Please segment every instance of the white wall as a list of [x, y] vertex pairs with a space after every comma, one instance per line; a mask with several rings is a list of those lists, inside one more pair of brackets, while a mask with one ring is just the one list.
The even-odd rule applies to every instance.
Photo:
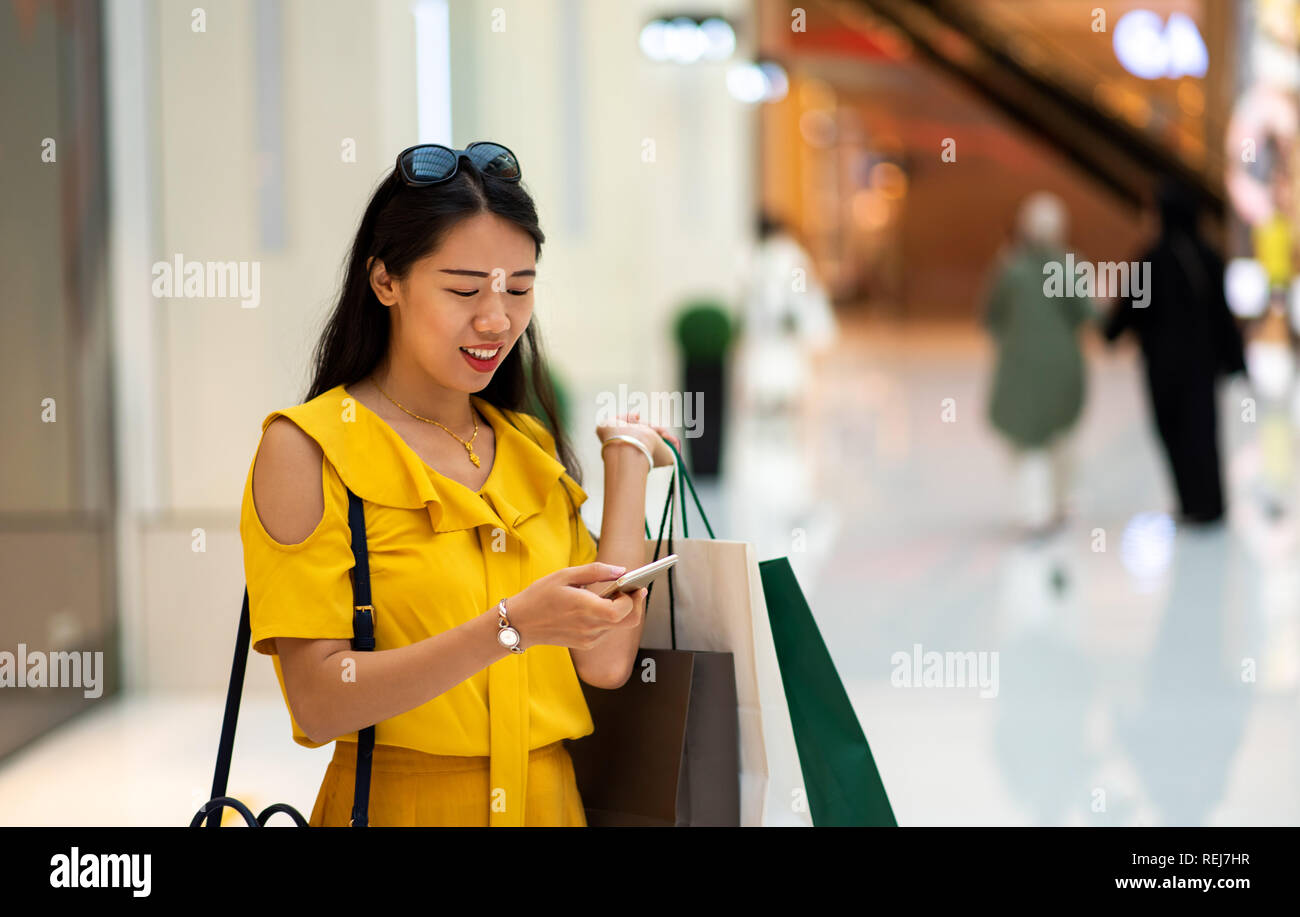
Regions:
[[[400, 0], [367, 3], [289, 0], [282, 5], [286, 243], [277, 251], [259, 244], [255, 45], [258, 14], [251, 0], [209, 0], [205, 34], [191, 32], [191, 4], [151, 4], [158, 75], [155, 112], [158, 260], [259, 260], [262, 302], [251, 310], [234, 300], [173, 298], [158, 304], [156, 391], [138, 386], [158, 415], [158, 512], [138, 506], [129, 522], [144, 533], [137, 587], [144, 604], [123, 615], [142, 654], [130, 675], [133, 685], [155, 689], [217, 687], [225, 682], [241, 586], [237, 523], [240, 498], [263, 418], [272, 409], [298, 403], [308, 381], [308, 357], [337, 291], [344, 257], [370, 190], [416, 133], [415, 48], [410, 6]], [[639, 28], [660, 9], [651, 3], [553, 0], [511, 4], [481, 0], [452, 1], [452, 142], [497, 139], [517, 152], [548, 237], [539, 265], [537, 315], [555, 365], [574, 390], [578, 438], [592, 494], [600, 492], [592, 423], [595, 392], [625, 383], [636, 390], [677, 388], [668, 317], [683, 296], [698, 292], [731, 293], [734, 258], [751, 225], [751, 112], [726, 95], [724, 64], [702, 65], [689, 71], [645, 61], [636, 46]], [[275, 690], [270, 665], [252, 665], [249, 677], [255, 690]], [[195, 526], [207, 531], [207, 551], [195, 557], [189, 547]], [[342, 139], [356, 139], [357, 163], [340, 161]], [[732, 0], [717, 7], [743, 16], [749, 4]], [[643, 162], [643, 140], [655, 142], [655, 162]], [[598, 496], [585, 509], [594, 528], [599, 522]], [[496, 9], [504, 10], [504, 31], [492, 30]]]

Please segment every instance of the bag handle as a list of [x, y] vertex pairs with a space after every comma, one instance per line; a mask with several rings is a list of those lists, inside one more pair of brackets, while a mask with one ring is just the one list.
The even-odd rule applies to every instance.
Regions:
[[244, 803], [231, 797], [221, 796], [210, 800], [194, 815], [189, 827], [198, 827], [206, 816], [207, 826], [212, 827], [220, 824], [219, 815], [227, 808], [234, 808], [244, 819], [248, 827], [258, 827], [262, 826]]
[[688, 485], [696, 507], [708, 533], [710, 540], [716, 537], [702, 506], [692, 480], [688, 472], [684, 461], [676, 446], [669, 440], [665, 440], [674, 454], [675, 460], [675, 475], [680, 473], [678, 484], [680, 491], [680, 498], [683, 509], [683, 537], [689, 537], [688, 524], [688, 518], [685, 489]]
[[[653, 554], [652, 561], [658, 560], [666, 529], [667, 535], [667, 554], [673, 554], [673, 525], [675, 513], [675, 501], [674, 484], [679, 488], [683, 509], [683, 537], [689, 537], [687, 518], [685, 488], [689, 485], [696, 507], [711, 539], [716, 538], [678, 449], [670, 440], [665, 440], [674, 453], [674, 470], [670, 481]], [[675, 614], [674, 571], [671, 567], [668, 572], [670, 631], [671, 648], [677, 650]], [[651, 582], [647, 588], [646, 602], [648, 606], [655, 582]], [[651, 537], [647, 520], [645, 524], [646, 538]]]
[[[675, 511], [674, 490], [673, 486], [676, 478], [676, 468], [669, 484], [667, 497], [651, 562], [659, 559], [659, 554], [666, 528], [668, 537], [667, 554], [672, 555], [673, 522]], [[668, 573], [670, 632], [671, 649], [676, 650], [675, 604], [673, 585], [674, 570], [670, 566]], [[647, 587], [647, 594], [645, 600], [647, 608], [656, 582], [652, 581]]]
[[[670, 636], [670, 646], [673, 651], [677, 649], [675, 617], [674, 577], [675, 573], [674, 567], [669, 568], [667, 577], [669, 597]], [[672, 518], [674, 509], [670, 491], [669, 508], [669, 522], [667, 551], [670, 556], [673, 552]], [[685, 507], [684, 505], [683, 518], [683, 526], [685, 535], [686, 517]], [[649, 590], [647, 590], [647, 604], [649, 599]]]
[[[710, 539], [716, 538], [688, 472], [684, 461], [676, 446], [670, 440], [664, 439], [674, 454], [674, 467], [673, 476], [670, 480], [658, 537], [662, 541], [664, 520], [668, 516], [674, 484], [678, 487], [683, 508], [683, 537], [689, 537], [688, 518], [686, 511], [686, 493], [685, 488], [689, 486], [696, 507], [708, 533]], [[647, 539], [652, 536], [647, 520], [645, 524], [645, 535]]]
[[[233, 745], [246, 669], [251, 633], [248, 590], [245, 586], [214, 776], [210, 799], [222, 802], [207, 813], [206, 828], [220, 827], [222, 809], [228, 806], [236, 808], [251, 823], [262, 823], [279, 809], [274, 805], [255, 820], [244, 804], [225, 796], [233, 750]], [[372, 651], [375, 647], [367, 544], [362, 501], [348, 488], [351, 543], [355, 564], [353, 569], [354, 625], [353, 650]], [[356, 783], [351, 825], [364, 828], [368, 823], [368, 799], [375, 730], [373, 724], [359, 731], [356, 770]], [[196, 827], [203, 814], [202, 810], [191, 825]]]
[[[672, 531], [674, 498], [673, 483], [671, 479], [667, 499], [665, 503], [664, 513], [661, 518], [658, 537], [656, 541], [652, 558], [652, 562], [659, 559], [659, 554], [666, 527], [668, 536], [668, 554], [672, 553]], [[675, 617], [675, 604], [673, 600], [672, 581], [673, 571], [670, 566], [668, 573], [669, 587], [669, 607], [671, 648], [676, 650]], [[656, 581], [652, 581], [647, 587], [645, 602], [647, 609]]]

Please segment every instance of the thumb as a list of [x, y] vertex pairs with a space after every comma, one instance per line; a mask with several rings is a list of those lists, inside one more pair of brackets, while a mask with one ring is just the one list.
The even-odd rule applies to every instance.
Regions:
[[594, 562], [584, 565], [567, 568], [565, 579], [566, 584], [580, 586], [600, 582], [614, 580], [626, 572], [626, 567], [600, 562]]

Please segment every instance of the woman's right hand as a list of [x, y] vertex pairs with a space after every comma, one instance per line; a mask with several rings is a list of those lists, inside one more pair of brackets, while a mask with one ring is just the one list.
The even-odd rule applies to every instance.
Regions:
[[506, 599], [506, 611], [511, 623], [520, 634], [520, 645], [525, 649], [534, 645], [552, 645], [587, 650], [612, 629], [638, 626], [644, 614], [633, 614], [635, 594], [620, 593], [609, 598], [601, 598], [584, 587], [590, 584], [615, 580], [625, 572], [625, 568], [599, 562], [584, 565], [564, 568], [541, 578], [519, 593]]

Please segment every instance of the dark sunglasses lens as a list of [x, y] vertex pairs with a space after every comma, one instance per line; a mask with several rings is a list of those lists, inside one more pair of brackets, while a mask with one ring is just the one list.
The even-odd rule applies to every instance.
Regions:
[[517, 180], [520, 175], [519, 165], [513, 154], [506, 148], [498, 144], [486, 142], [472, 145], [465, 153], [483, 174], [509, 180]]
[[456, 154], [442, 147], [427, 146], [418, 148], [406, 154], [403, 161], [405, 171], [410, 180], [420, 182], [441, 180], [451, 174], [456, 164]]

